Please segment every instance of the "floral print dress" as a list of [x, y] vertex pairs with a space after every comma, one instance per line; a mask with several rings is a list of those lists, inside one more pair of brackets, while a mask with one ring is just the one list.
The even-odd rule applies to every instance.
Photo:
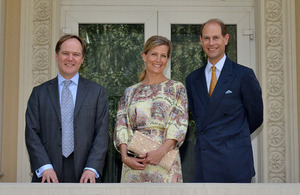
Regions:
[[[126, 89], [123, 97], [121, 98], [118, 109], [114, 137], [114, 144], [117, 150], [120, 151], [120, 144], [124, 143], [128, 145], [133, 135], [134, 131], [139, 131], [162, 143], [167, 139], [173, 139], [177, 140], [177, 144], [174, 149], [178, 149], [182, 144], [186, 135], [188, 120], [188, 106], [186, 90], [182, 83], [172, 80], [168, 80], [162, 83], [153, 85], [145, 85], [140, 82]], [[145, 170], [133, 170], [123, 163], [121, 181], [127, 183], [141, 182], [160, 183], [171, 183], [182, 182], [182, 175], [180, 158], [179, 153], [169, 172], [159, 166], [147, 164]]]

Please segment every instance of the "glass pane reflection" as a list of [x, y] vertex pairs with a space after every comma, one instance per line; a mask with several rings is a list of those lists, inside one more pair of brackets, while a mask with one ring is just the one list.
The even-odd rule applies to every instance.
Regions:
[[120, 181], [121, 169], [121, 159], [119, 154], [115, 149], [113, 145], [113, 135], [115, 123], [115, 119], [119, 100], [123, 94], [126, 88], [138, 82], [138, 75], [144, 68], [142, 57], [142, 51], [144, 43], [144, 24], [79, 24], [79, 35], [84, 38], [87, 46], [87, 55], [80, 69], [80, 75], [96, 82], [105, 87], [109, 99], [110, 135], [110, 140], [109, 147], [106, 158], [106, 162], [102, 182], [107, 182], [112, 183]]

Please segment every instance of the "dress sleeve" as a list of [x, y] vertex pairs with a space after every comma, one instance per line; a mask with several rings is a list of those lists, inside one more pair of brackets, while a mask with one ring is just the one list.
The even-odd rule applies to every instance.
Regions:
[[114, 145], [117, 150], [120, 151], [120, 145], [124, 143], [124, 144], [128, 144], [129, 140], [129, 137], [132, 137], [133, 133], [130, 123], [127, 110], [131, 94], [129, 89], [126, 89], [125, 93], [121, 99], [120, 100], [118, 107], [117, 115], [116, 120], [114, 135]]
[[187, 97], [186, 90], [182, 83], [179, 83], [176, 87], [176, 99], [172, 110], [170, 113], [168, 122], [166, 127], [165, 134], [166, 139], [173, 139], [177, 140], [177, 143], [175, 147], [178, 148], [182, 145], [183, 141], [184, 141], [187, 130], [188, 122], [188, 102]]

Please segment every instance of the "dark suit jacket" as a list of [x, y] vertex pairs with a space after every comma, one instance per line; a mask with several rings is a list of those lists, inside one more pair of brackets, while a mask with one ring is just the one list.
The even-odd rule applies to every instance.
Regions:
[[211, 98], [209, 98], [208, 93], [205, 74], [205, 66], [193, 71], [186, 79], [187, 90], [190, 108], [197, 127], [197, 139], [195, 147], [195, 182], [232, 182], [250, 178], [255, 175], [250, 134], [256, 130], [262, 123], [263, 119], [263, 105], [260, 86], [252, 69], [240, 65], [233, 62], [227, 57], [225, 63]]
[[[74, 112], [74, 161], [76, 180], [79, 181], [85, 167], [89, 167], [93, 168], [101, 175], [104, 167], [105, 155], [107, 150], [109, 137], [109, 121], [108, 102], [106, 93], [103, 87], [93, 82], [79, 76], [78, 88]], [[58, 85], [58, 79], [57, 77], [34, 88], [28, 102], [26, 114], [26, 129], [25, 134], [26, 144], [30, 159], [31, 170], [33, 174], [32, 182], [40, 182], [42, 178], [37, 178], [35, 171], [45, 164], [52, 164], [59, 180], [60, 180], [62, 172], [62, 151], [61, 144], [62, 140], [61, 123], [61, 116]]]

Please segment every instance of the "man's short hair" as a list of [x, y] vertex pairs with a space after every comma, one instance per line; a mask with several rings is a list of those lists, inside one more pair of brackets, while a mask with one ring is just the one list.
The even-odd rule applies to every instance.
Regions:
[[227, 31], [226, 26], [222, 20], [215, 18], [213, 19], [211, 19], [206, 22], [201, 26], [200, 35], [202, 38], [202, 34], [204, 26], [209, 23], [214, 23], [218, 24], [221, 28], [221, 33], [223, 37], [225, 37], [227, 33]]
[[65, 34], [67, 35], [63, 35], [58, 41], [55, 48], [55, 52], [58, 54], [61, 48], [61, 45], [66, 41], [73, 38], [78, 40], [81, 44], [82, 48], [82, 56], [85, 57], [86, 53], [86, 46], [84, 40], [80, 37], [76, 35], [70, 34]]

